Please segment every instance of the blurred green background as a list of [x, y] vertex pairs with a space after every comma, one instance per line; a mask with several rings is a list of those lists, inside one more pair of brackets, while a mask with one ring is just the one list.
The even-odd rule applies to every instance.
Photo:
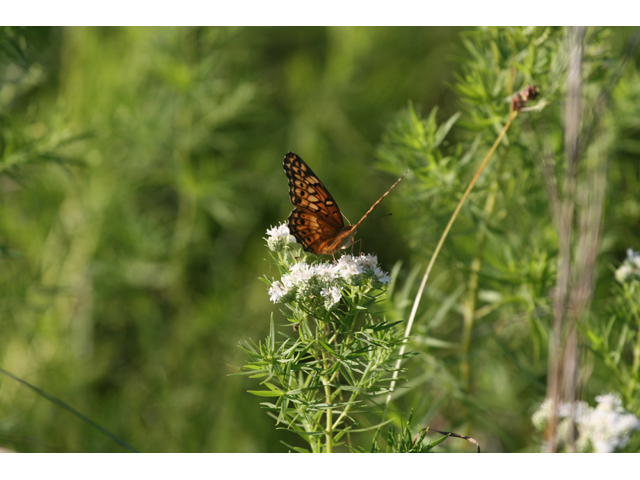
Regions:
[[[298, 441], [278, 430], [247, 389], [253, 384], [245, 377], [227, 376], [246, 360], [237, 343], [265, 336], [273, 306], [259, 277], [277, 275], [266, 261], [265, 230], [285, 220], [291, 208], [281, 159], [290, 150], [300, 154], [328, 186], [351, 221], [363, 213], [396, 178], [375, 168], [374, 151], [388, 122], [411, 101], [427, 110], [437, 103], [448, 115], [454, 112], [446, 82], [452, 81], [451, 53], [456, 49], [456, 29], [446, 28], [4, 28], [1, 34], [0, 80], [1, 124], [0, 289], [2, 311], [1, 366], [73, 406], [141, 451], [184, 452], [287, 451], [278, 440]], [[5, 377], [0, 377], [0, 443], [21, 451], [123, 451], [113, 441], [46, 400]], [[393, 217], [367, 222], [360, 230], [365, 252], [376, 251], [385, 269], [409, 255], [400, 231], [403, 215], [390, 198], [379, 208], [380, 214], [393, 211]]]
[[[410, 164], [414, 169], [359, 229], [364, 252], [377, 252], [381, 266], [398, 278], [388, 310], [391, 317], [405, 320], [420, 277], [459, 197], [508, 115], [508, 83], [514, 61], [520, 61], [515, 89], [536, 81], [550, 105], [538, 117], [522, 115], [463, 210], [434, 268], [416, 323], [408, 380], [392, 409], [396, 427], [413, 411], [415, 424], [474, 436], [487, 451], [540, 451], [530, 416], [545, 397], [550, 316], [549, 295], [555, 281], [557, 241], [549, 212], [549, 203], [534, 150], [518, 129], [545, 134], [561, 173], [564, 69], [560, 60], [565, 30], [528, 28], [494, 29], [338, 27], [279, 28], [1, 28], [0, 35], [0, 367], [64, 401], [142, 452], [284, 452], [301, 440], [279, 429], [247, 389], [255, 389], [257, 381], [233, 375], [247, 359], [237, 344], [266, 337], [272, 312], [277, 322], [280, 315], [260, 277], [278, 277], [265, 246], [266, 229], [285, 221], [291, 209], [282, 161], [286, 151], [297, 152], [319, 176], [352, 222], [356, 221]], [[617, 80], [600, 147], [609, 154], [609, 181], [594, 304], [595, 320], [605, 322], [613, 278], [611, 265], [622, 260], [626, 248], [640, 249], [640, 81], [637, 50]], [[9, 377], [0, 374], [0, 447], [21, 451], [122, 452], [123, 446]], [[631, 30], [602, 28], [590, 36], [587, 50], [588, 92], [599, 92], [613, 74]], [[471, 314], [477, 316], [469, 352], [459, 347], [472, 263], [481, 262]], [[588, 399], [610, 388], [610, 372], [587, 358], [585, 378], [592, 374]], [[437, 155], [430, 151], [435, 129], [459, 111], [463, 114]], [[473, 451], [473, 446], [447, 441], [444, 449]], [[471, 364], [471, 378], [462, 379], [460, 363]], [[412, 115], [410, 105], [425, 118], [438, 106], [430, 121]], [[367, 449], [372, 437], [363, 435], [362, 446]]]

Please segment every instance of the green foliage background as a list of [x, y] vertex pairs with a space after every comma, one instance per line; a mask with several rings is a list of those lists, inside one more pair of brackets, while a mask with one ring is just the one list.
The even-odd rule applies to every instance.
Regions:
[[[273, 307], [258, 276], [277, 276], [266, 261], [265, 230], [285, 220], [291, 208], [281, 159], [289, 149], [309, 162], [353, 222], [380, 196], [403, 169], [394, 159], [394, 127], [406, 132], [421, 119], [407, 120], [409, 101], [418, 114], [440, 107], [432, 120], [442, 123], [461, 110], [460, 130], [450, 132], [445, 149], [460, 141], [464, 152], [478, 149], [467, 161], [474, 167], [495, 138], [495, 122], [482, 123], [459, 95], [470, 97], [469, 86], [484, 83], [464, 68], [473, 58], [468, 39], [477, 34], [444, 28], [3, 28], [0, 32], [0, 366], [73, 406], [142, 452], [276, 452], [300, 440], [278, 429], [247, 390], [256, 386], [249, 378], [228, 375], [247, 360], [237, 344], [266, 336]], [[484, 196], [472, 203], [441, 255], [418, 323], [408, 384], [395, 406], [398, 426], [404, 425], [412, 408], [416, 424], [473, 435], [489, 451], [539, 451], [529, 417], [545, 394], [547, 313], [538, 303], [553, 285], [555, 248], [545, 193], [524, 145], [516, 145], [524, 164], [501, 158], [499, 184], [482, 189], [501, 188], [498, 222], [483, 221]], [[379, 208], [380, 214], [393, 210], [393, 217], [365, 222], [359, 230], [364, 252], [376, 252], [386, 271], [399, 261], [395, 308], [406, 318], [417, 271], [422, 271], [469, 177], [468, 172], [422, 167], [407, 161], [423, 184], [416, 187], [409, 176]], [[621, 259], [626, 248], [640, 249], [639, 142], [638, 78], [633, 60], [619, 88], [618, 117], [611, 120], [615, 134], [600, 275], [611, 275], [608, 265]], [[22, 451], [122, 451], [122, 446], [11, 379], [0, 376], [0, 446]], [[480, 299], [489, 308], [474, 334], [474, 385], [460, 382], [458, 375], [462, 286], [477, 248], [479, 223], [490, 246]], [[486, 90], [475, 96], [477, 102], [508, 111], [504, 90]], [[619, 28], [606, 38], [614, 61], [630, 32]], [[513, 30], [511, 49], [528, 48], [528, 34]], [[611, 290], [608, 281], [595, 292], [605, 300]], [[543, 54], [527, 71], [545, 68]], [[607, 386], [604, 372], [595, 385]], [[546, 34], [562, 38], [562, 28]]]

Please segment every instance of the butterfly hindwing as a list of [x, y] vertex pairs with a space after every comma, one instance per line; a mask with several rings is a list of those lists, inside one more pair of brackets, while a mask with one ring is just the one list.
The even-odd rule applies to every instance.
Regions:
[[291, 213], [288, 218], [289, 230], [303, 247], [306, 252], [319, 253], [324, 250], [324, 244], [329, 240], [335, 238], [338, 232], [333, 226], [326, 223], [323, 219], [313, 212], [296, 208]]

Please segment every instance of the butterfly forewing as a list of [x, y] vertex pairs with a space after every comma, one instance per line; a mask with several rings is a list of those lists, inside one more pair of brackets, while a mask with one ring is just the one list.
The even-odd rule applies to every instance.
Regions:
[[285, 157], [283, 165], [284, 169], [289, 181], [289, 190], [291, 201], [297, 209], [314, 214], [325, 224], [332, 226], [337, 231], [343, 227], [344, 223], [339, 209], [334, 199], [307, 164], [295, 153], [289, 152]]

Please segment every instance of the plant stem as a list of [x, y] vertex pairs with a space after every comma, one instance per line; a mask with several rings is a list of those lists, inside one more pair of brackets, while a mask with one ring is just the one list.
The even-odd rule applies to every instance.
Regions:
[[629, 398], [633, 398], [634, 392], [636, 388], [638, 379], [638, 375], [640, 367], [640, 316], [634, 302], [634, 300], [631, 295], [628, 288], [625, 288], [625, 295], [629, 302], [630, 310], [636, 322], [636, 327], [635, 331], [636, 335], [636, 343], [633, 349], [632, 379], [632, 381], [628, 393]]
[[[352, 405], [354, 400], [357, 396], [356, 392], [351, 394], [348, 402], [343, 411], [340, 415], [336, 421], [333, 426], [334, 429], [338, 427], [343, 418], [347, 415]], [[367, 381], [370, 371], [371, 364], [369, 363], [366, 367], [361, 377], [360, 384], [358, 385], [361, 389], [365, 384], [366, 386]]]
[[[479, 281], [479, 275], [482, 265], [484, 246], [486, 239], [486, 229], [480, 228], [477, 233], [477, 239], [476, 243], [477, 247], [476, 254], [471, 263], [471, 272], [469, 276], [467, 301], [463, 313], [463, 328], [461, 342], [461, 350], [462, 356], [460, 369], [461, 377], [466, 394], [471, 394], [472, 388], [472, 368], [469, 359], [469, 353], [471, 349], [471, 341], [476, 313], [477, 297]], [[487, 220], [491, 215], [495, 207], [498, 187], [498, 181], [494, 179], [491, 185], [490, 191], [485, 202], [484, 213], [485, 225]]]
[[[326, 412], [326, 429], [325, 433], [326, 443], [326, 453], [332, 453], [333, 441], [333, 426], [332, 409], [330, 406], [332, 402], [332, 398], [330, 382], [324, 374], [321, 377], [324, 387], [326, 402], [328, 406]], [[325, 371], [328, 371], [328, 363], [325, 350], [322, 350], [323, 366]]]
[[518, 110], [512, 110], [508, 120], [489, 151], [463, 195], [443, 233], [439, 241], [428, 265], [414, 302], [407, 325], [404, 338], [394, 370], [390, 386], [390, 390], [385, 401], [385, 407], [382, 418], [385, 419], [388, 407], [396, 382], [402, 359], [417, 311], [428, 277], [443, 244], [461, 208], [484, 168], [495, 151], [518, 114]]

